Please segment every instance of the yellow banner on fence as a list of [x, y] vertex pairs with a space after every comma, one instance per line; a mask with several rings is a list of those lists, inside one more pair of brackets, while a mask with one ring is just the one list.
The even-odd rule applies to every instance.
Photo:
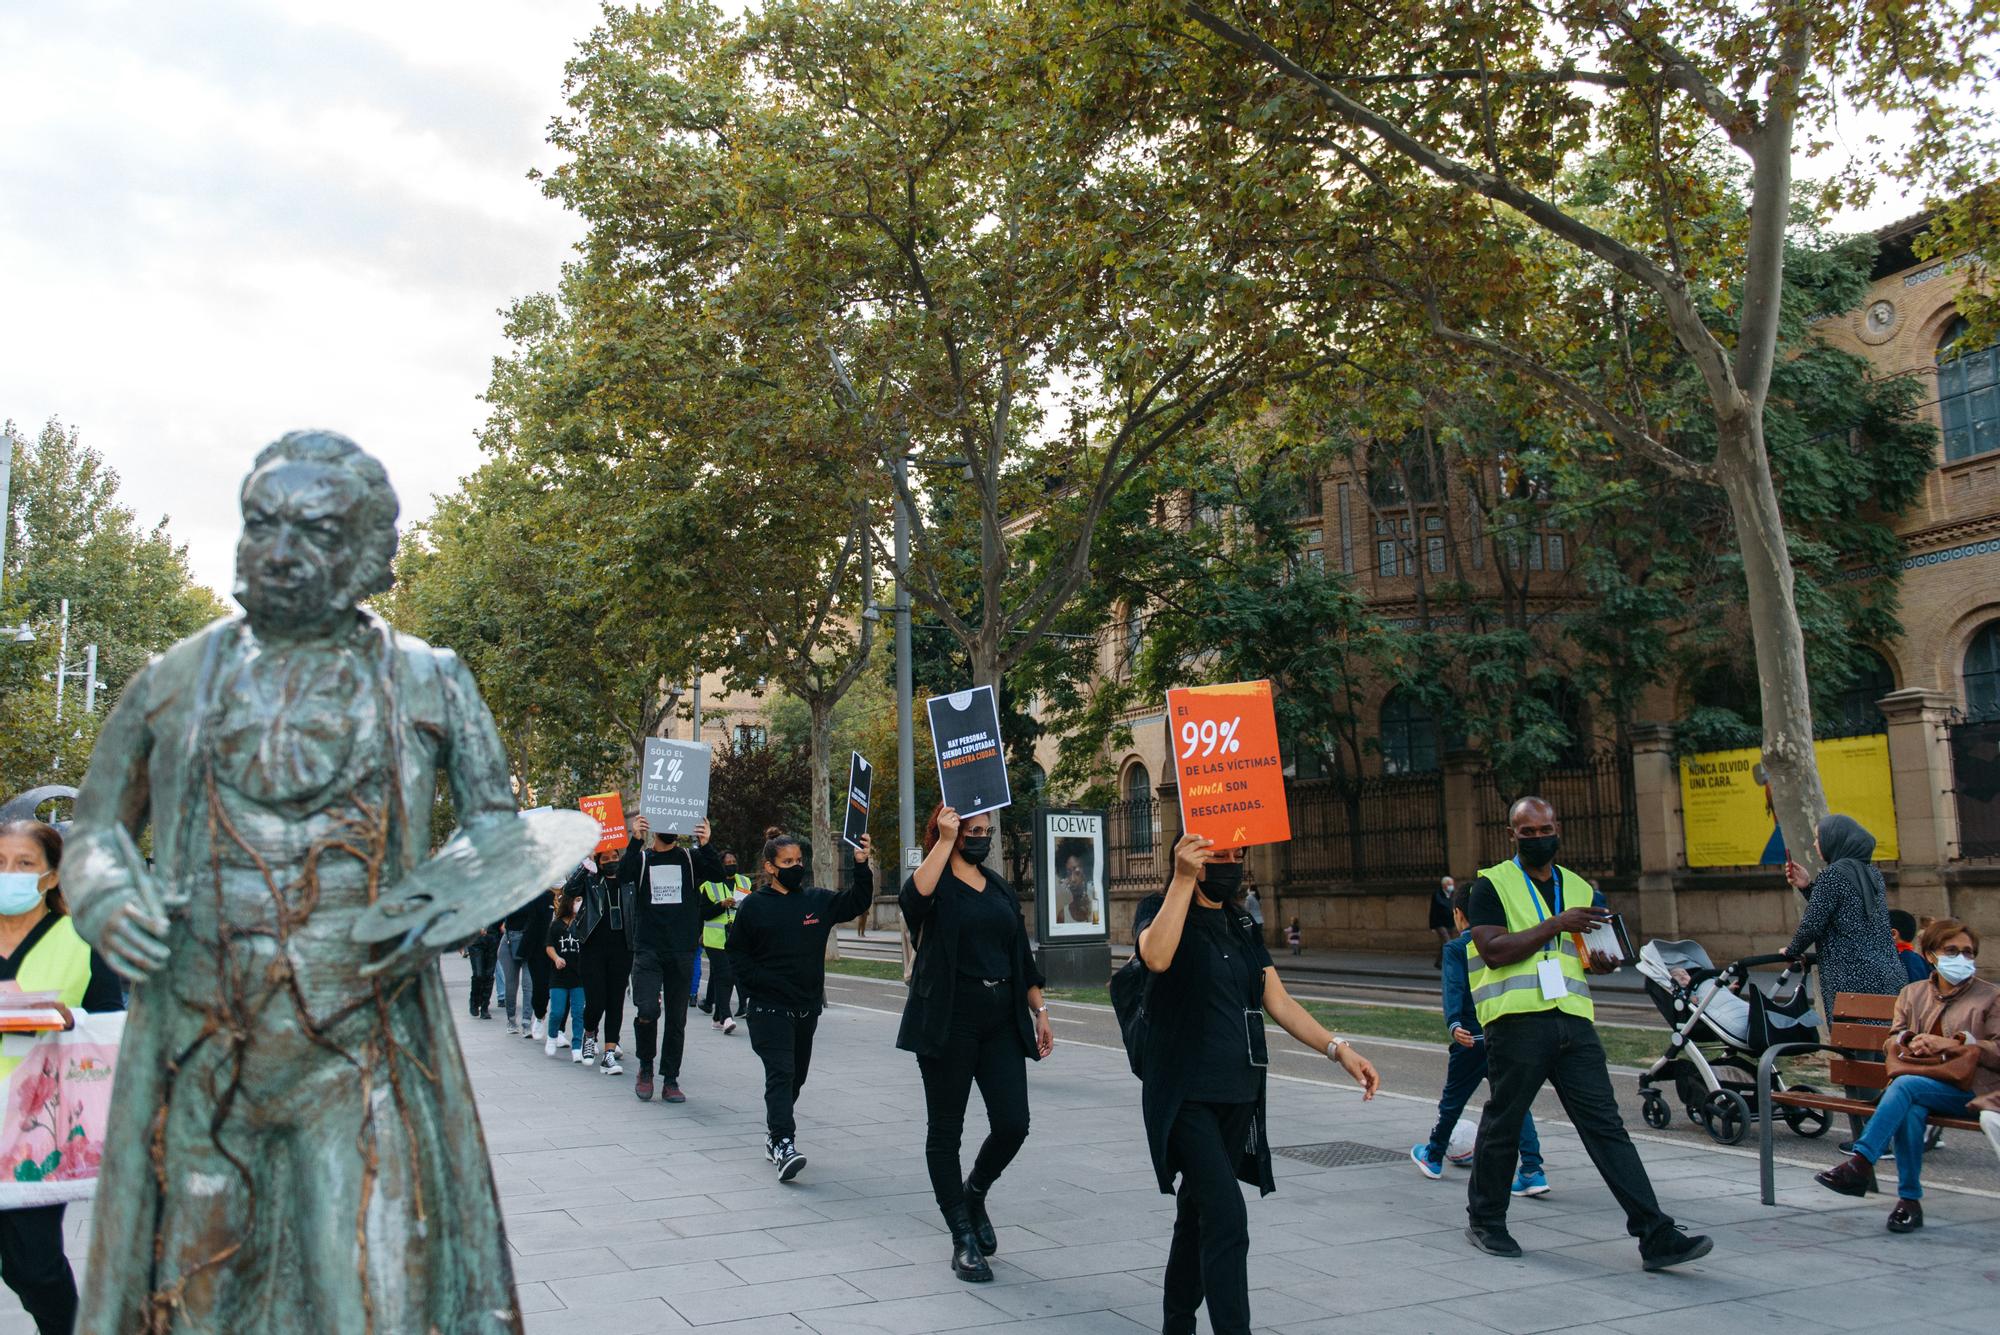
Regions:
[[[1695, 754], [1682, 759], [1680, 781], [1687, 862], [1690, 867], [1782, 865], [1787, 851], [1774, 816], [1758, 749], [1748, 748]], [[1831, 811], [1853, 817], [1877, 838], [1875, 861], [1892, 861], [1900, 856], [1886, 734], [1818, 741], [1815, 745], [1818, 767]]]

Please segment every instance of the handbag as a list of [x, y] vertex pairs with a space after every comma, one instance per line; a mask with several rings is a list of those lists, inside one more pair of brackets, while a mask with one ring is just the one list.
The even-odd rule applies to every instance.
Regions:
[[[1970, 1044], [1948, 1055], [1915, 1055], [1893, 1037], [1885, 1046], [1885, 1064], [1890, 1081], [1902, 1075], [1922, 1076], [1953, 1085], [1963, 1091], [1970, 1092], [1981, 1053]], [[1932, 1026], [1937, 1035], [1942, 1036], [1942, 1015]]]

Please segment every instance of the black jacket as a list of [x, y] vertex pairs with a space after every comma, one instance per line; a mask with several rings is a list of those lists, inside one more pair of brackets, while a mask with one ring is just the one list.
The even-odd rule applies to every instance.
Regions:
[[[637, 840], [627, 846], [616, 873], [627, 933], [635, 952], [645, 950], [691, 956], [699, 945], [702, 921], [725, 913], [729, 906], [711, 901], [699, 891], [700, 884], [720, 878], [723, 873], [722, 859], [709, 847], [678, 843], [666, 852], [641, 848]], [[671, 862], [682, 868], [683, 885], [682, 902], [676, 905], [653, 905], [649, 889], [644, 883], [647, 864], [665, 864]]]
[[615, 865], [600, 862], [595, 873], [580, 864], [564, 885], [564, 895], [582, 895], [583, 901], [579, 936], [587, 942], [595, 940], [601, 927], [607, 937], [614, 932], [624, 934], [626, 917]]
[[779, 1009], [817, 1014], [824, 1006], [824, 962], [827, 936], [841, 923], [853, 919], [873, 901], [874, 887], [873, 871], [866, 863], [853, 866], [849, 888], [841, 892], [815, 887], [786, 893], [768, 886], [760, 886], [743, 901], [727, 934], [727, 956], [736, 980], [750, 1003]]
[[[910, 990], [899, 1029], [897, 1047], [927, 1058], [942, 1054], [948, 1043], [958, 967], [960, 919], [955, 906], [960, 883], [947, 867], [932, 896], [922, 895], [908, 878], [899, 895], [900, 908], [916, 947]], [[1031, 950], [1017, 897], [1005, 881], [988, 870], [986, 893], [1000, 895], [1008, 904], [1018, 926], [1012, 946], [1011, 992], [1022, 1049], [1029, 1056], [1040, 1059], [1026, 996], [1028, 988], [1046, 985]]]
[[[1148, 1016], [1147, 1045], [1142, 1058], [1142, 1116], [1161, 1192], [1172, 1194], [1177, 1167], [1168, 1150], [1169, 1133], [1185, 1097], [1190, 1075], [1186, 1035], [1200, 1032], [1201, 1008], [1216, 983], [1211, 977], [1208, 950], [1190, 949], [1192, 934], [1186, 932], [1167, 971], [1152, 974], [1146, 1000]], [[1238, 1179], [1258, 1186], [1262, 1195], [1276, 1190], [1266, 1123], [1265, 1071], [1260, 1067], [1251, 1144], [1238, 1161]], [[1247, 951], [1267, 969], [1271, 961], [1245, 911], [1227, 906], [1223, 911], [1235, 915]], [[1136, 906], [1133, 945], [1164, 905], [1164, 893], [1155, 893]], [[1261, 1008], [1261, 995], [1248, 1001]]]

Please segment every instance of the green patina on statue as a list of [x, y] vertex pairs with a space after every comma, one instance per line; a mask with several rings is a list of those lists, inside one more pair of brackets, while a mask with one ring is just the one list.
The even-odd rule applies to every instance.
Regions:
[[[596, 823], [574, 813], [518, 814], [499, 737], [469, 673], [454, 655], [395, 632], [360, 604], [390, 586], [397, 502], [381, 464], [341, 435], [298, 431], [264, 449], [244, 484], [236, 595], [247, 615], [219, 622], [173, 647], [131, 682], [105, 725], [79, 798], [64, 881], [80, 931], [135, 983], [98, 1192], [81, 1329], [87, 1335], [182, 1332], [486, 1334], [521, 1330], [493, 1178], [436, 961], [438, 951], [527, 900], [596, 843]], [[447, 777], [461, 833], [426, 858], [438, 773]], [[132, 840], [150, 822], [156, 862], [148, 872]]]

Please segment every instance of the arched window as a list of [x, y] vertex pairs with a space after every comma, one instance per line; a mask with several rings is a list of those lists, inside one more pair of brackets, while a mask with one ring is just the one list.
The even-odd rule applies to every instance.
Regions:
[[1027, 768], [1027, 776], [1029, 781], [1030, 793], [1036, 804], [1040, 804], [1047, 792], [1047, 774], [1044, 768], [1037, 762], [1030, 761]]
[[2000, 718], [2000, 622], [1992, 622], [1981, 628], [1968, 646], [1963, 663], [1963, 679], [1968, 713], [1978, 719]]
[[1836, 698], [1823, 723], [1824, 730], [1852, 735], [1886, 730], [1886, 721], [1876, 702], [1897, 688], [1894, 673], [1887, 661], [1873, 649], [1858, 649], [1855, 674], [1849, 685]]
[[1399, 688], [1385, 697], [1380, 714], [1380, 741], [1384, 771], [1391, 774], [1422, 773], [1436, 771], [1439, 767], [1437, 724], [1431, 711], [1415, 696]]
[[1128, 770], [1126, 778], [1127, 816], [1129, 832], [1128, 847], [1132, 853], [1151, 853], [1154, 847], [1153, 830], [1153, 805], [1155, 797], [1149, 772], [1142, 763], [1136, 763]]
[[1938, 356], [1938, 398], [1944, 438], [1944, 459], [1949, 463], [2000, 449], [2000, 344], [1990, 344], [1977, 350], [1959, 347], [1968, 326], [1963, 319], [1954, 319], [1940, 340]]

